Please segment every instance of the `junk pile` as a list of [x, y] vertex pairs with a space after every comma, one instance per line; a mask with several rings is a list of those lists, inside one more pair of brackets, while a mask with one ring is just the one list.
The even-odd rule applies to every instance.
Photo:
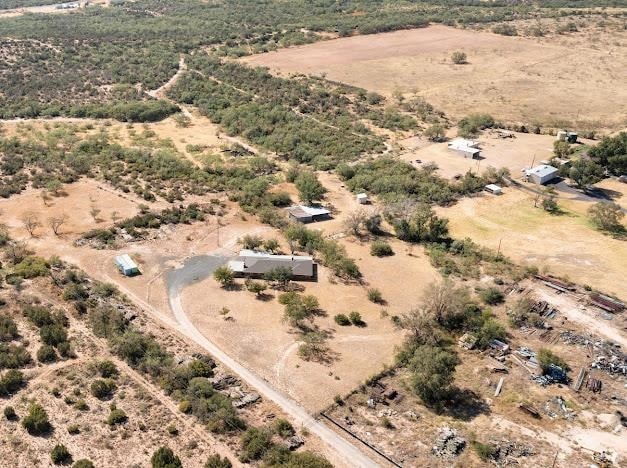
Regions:
[[612, 452], [608, 451], [603, 451], [601, 452], [595, 452], [592, 457], [593, 461], [600, 467], [603, 468], [615, 466], [613, 460], [615, 456]]
[[535, 377], [532, 380], [544, 387], [545, 386], [556, 383], [557, 384], [564, 384], [568, 383], [568, 378], [566, 373], [564, 369], [554, 364], [550, 364], [546, 370], [545, 370], [543, 375]]
[[477, 338], [474, 334], [470, 333], [464, 333], [466, 334], [462, 335], [458, 341], [458, 346], [464, 349], [471, 350], [475, 347], [478, 340]]
[[548, 302], [540, 300], [535, 302], [532, 306], [531, 311], [546, 319], [550, 319], [554, 318], [559, 311], [550, 304]]
[[286, 440], [286, 445], [288, 449], [292, 451], [297, 449], [302, 446], [305, 442], [304, 439], [299, 436], [296, 435], [291, 437]]
[[583, 346], [587, 347], [588, 351], [596, 354], [594, 360], [591, 364], [591, 368], [601, 370], [611, 375], [627, 375], [627, 354], [621, 351], [619, 344], [603, 339], [591, 334], [579, 334], [569, 330], [566, 330], [560, 333], [560, 337], [561, 341], [567, 344]]
[[573, 420], [576, 415], [574, 411], [567, 407], [565, 400], [560, 396], [555, 396], [547, 401], [544, 406], [544, 411], [551, 419], [555, 419], [559, 418], [567, 420]]
[[463, 438], [457, 435], [457, 431], [447, 426], [438, 429], [439, 434], [432, 449], [432, 453], [438, 457], [451, 458], [458, 456], [466, 447], [466, 440]]
[[591, 293], [589, 296], [590, 303], [610, 313], [619, 313], [625, 310], [625, 304], [621, 301], [612, 297], [603, 294], [597, 293]]
[[260, 400], [260, 395], [254, 392], [247, 392], [242, 388], [240, 380], [231, 375], [222, 373], [217, 373], [213, 378], [209, 379], [215, 389], [223, 392], [233, 400], [233, 406], [236, 408], [243, 408]]
[[[251, 393], [245, 393], [240, 389], [236, 394], [242, 397], [233, 401], [233, 406], [236, 408], [242, 408], [258, 401], [260, 398], [259, 394], [253, 392]], [[235, 397], [232, 394], [231, 398]]]
[[620, 356], [616, 354], [609, 356], [600, 355], [595, 358], [591, 365], [592, 368], [602, 370], [607, 373], [613, 375], [618, 375], [627, 376], [627, 355], [620, 353]]
[[514, 352], [524, 360], [525, 365], [532, 368], [538, 368], [539, 364], [536, 357], [536, 353], [528, 347], [521, 346]]
[[527, 404], [521, 403], [518, 407], [520, 410], [526, 413], [535, 418], [540, 419], [541, 416], [539, 412], [532, 406]]
[[602, 381], [597, 379], [591, 378], [590, 377], [585, 388], [587, 388], [594, 393], [600, 393], [602, 389]]
[[568, 283], [560, 280], [556, 278], [549, 276], [539, 275], [535, 275], [535, 278], [542, 282], [545, 285], [560, 292], [568, 293], [576, 290], [576, 287], [572, 283]]
[[505, 439], [491, 443], [494, 449], [490, 457], [491, 461], [498, 466], [505, 466], [513, 464], [517, 465], [521, 464], [518, 458], [530, 456], [534, 454], [534, 448], [515, 442]]

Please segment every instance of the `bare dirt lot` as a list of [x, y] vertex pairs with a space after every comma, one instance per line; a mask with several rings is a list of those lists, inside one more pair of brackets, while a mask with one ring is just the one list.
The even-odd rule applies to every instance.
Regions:
[[448, 149], [447, 143], [432, 143], [421, 139], [421, 143], [417, 149], [409, 149], [400, 154], [401, 159], [412, 164], [416, 167], [433, 162], [438, 166], [439, 172], [443, 177], [448, 178], [471, 171], [480, 173], [488, 167], [500, 168], [504, 167], [508, 168], [514, 178], [520, 178], [522, 168], [528, 168], [542, 160], [549, 160], [553, 155], [553, 143], [555, 139], [553, 136], [521, 133], [513, 133], [516, 138], [498, 138], [494, 132], [484, 132], [474, 140], [479, 142], [481, 150], [481, 159], [465, 158], [458, 153]]
[[[575, 42], [562, 45], [559, 38], [532, 38], [511, 37], [434, 25], [427, 28], [337, 39], [244, 58], [250, 65], [266, 66], [277, 72], [289, 73], [324, 74], [330, 79], [344, 82], [386, 94], [399, 90], [404, 93], [415, 92], [452, 117], [461, 117], [473, 112], [487, 112], [502, 120], [529, 122], [578, 121], [601, 127], [615, 127], [623, 123], [626, 112], [627, 92], [621, 84], [621, 77], [627, 62], [624, 46], [625, 31], [612, 30], [608, 47], [597, 48], [593, 45]], [[451, 52], [462, 50], [468, 55], [468, 65], [453, 65], [450, 59]], [[597, 36], [608, 35], [603, 30], [595, 32]]]

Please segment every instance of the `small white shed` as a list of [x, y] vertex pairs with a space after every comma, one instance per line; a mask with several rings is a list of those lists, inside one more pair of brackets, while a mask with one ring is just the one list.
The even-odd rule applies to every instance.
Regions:
[[499, 186], [495, 184], [489, 184], [485, 186], [484, 190], [490, 193], [497, 195], [501, 195], [502, 193], [502, 188]]
[[367, 194], [362, 192], [356, 195], [356, 199], [359, 204], [366, 204], [369, 202], [369, 198]]
[[552, 166], [542, 164], [540, 165], [526, 170], [526, 176], [529, 181], [539, 185], [545, 184], [558, 176], [559, 170]]
[[135, 262], [131, 258], [128, 254], [123, 254], [115, 257], [115, 263], [118, 268], [123, 275], [128, 276], [132, 276], [140, 273], [139, 268]]

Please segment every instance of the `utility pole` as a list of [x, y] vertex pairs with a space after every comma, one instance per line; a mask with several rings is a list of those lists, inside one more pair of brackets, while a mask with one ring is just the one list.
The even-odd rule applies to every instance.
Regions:
[[500, 253], [502, 241], [502, 238], [500, 238], [499, 241], [499, 243], [497, 251], [497, 257], [496, 255], [497, 261], [500, 257]]

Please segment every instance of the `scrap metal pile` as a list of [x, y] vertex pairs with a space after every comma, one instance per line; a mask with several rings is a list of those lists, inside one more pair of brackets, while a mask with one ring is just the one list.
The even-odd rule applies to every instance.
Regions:
[[547, 415], [552, 419], [562, 418], [567, 420], [571, 420], [575, 418], [576, 413], [566, 405], [566, 401], [560, 396], [555, 396], [547, 401], [544, 406], [544, 410]]
[[519, 465], [521, 463], [517, 458], [529, 456], [535, 454], [533, 448], [516, 442], [510, 441], [506, 439], [503, 439], [492, 443], [494, 450], [490, 456], [490, 461], [499, 466], [505, 466], [513, 464]]
[[466, 447], [466, 440], [458, 435], [456, 430], [446, 426], [438, 429], [439, 435], [432, 449], [432, 453], [438, 457], [451, 458], [458, 456]]
[[595, 353], [594, 361], [591, 364], [591, 368], [601, 370], [611, 375], [618, 375], [627, 376], [627, 355], [621, 350], [619, 345], [607, 340], [605, 340], [590, 334], [579, 334], [566, 330], [560, 333], [560, 338], [564, 343], [574, 345], [584, 346], [588, 349], [590, 353]]

